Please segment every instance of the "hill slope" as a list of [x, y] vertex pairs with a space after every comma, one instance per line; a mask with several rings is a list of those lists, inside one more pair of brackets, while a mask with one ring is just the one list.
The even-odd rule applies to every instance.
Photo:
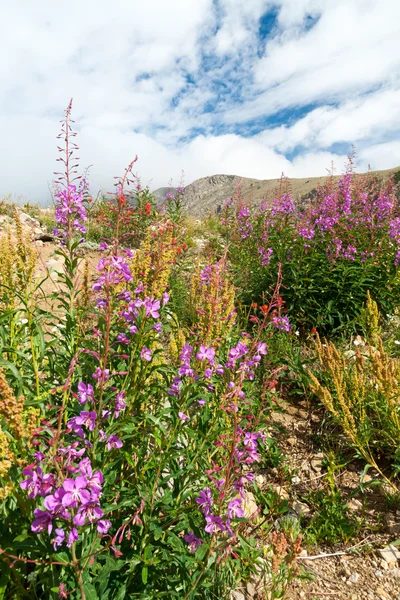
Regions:
[[[239, 186], [242, 197], [249, 202], [258, 204], [265, 200], [272, 200], [274, 193], [279, 185], [279, 180], [275, 179], [267, 180], [261, 180], [229, 175], [218, 174], [199, 179], [188, 185], [185, 189], [185, 204], [190, 214], [199, 215], [209, 212], [215, 212], [219, 206], [223, 205], [225, 201], [232, 197]], [[297, 179], [290, 179], [291, 195], [297, 200], [312, 197], [317, 187], [328, 179], [328, 176]], [[359, 174], [363, 176], [376, 176], [383, 179], [400, 172], [400, 167], [381, 171], [373, 171], [368, 174]], [[152, 192], [158, 202], [162, 202], [168, 190], [173, 192], [177, 189], [164, 187]], [[341, 177], [335, 175], [335, 179]]]

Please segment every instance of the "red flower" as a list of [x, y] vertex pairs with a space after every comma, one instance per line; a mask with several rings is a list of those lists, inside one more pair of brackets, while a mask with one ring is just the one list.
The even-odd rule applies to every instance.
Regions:
[[149, 202], [147, 202], [145, 206], [145, 212], [148, 216], [149, 215], [151, 214], [151, 203]]

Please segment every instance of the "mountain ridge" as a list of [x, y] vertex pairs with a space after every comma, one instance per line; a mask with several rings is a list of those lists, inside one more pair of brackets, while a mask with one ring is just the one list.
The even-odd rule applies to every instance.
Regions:
[[[215, 212], [240, 188], [240, 192], [243, 199], [252, 204], [258, 204], [264, 201], [272, 201], [275, 192], [279, 187], [281, 180], [277, 179], [262, 180], [225, 174], [214, 174], [194, 181], [185, 188], [184, 203], [189, 213], [198, 216], [211, 212]], [[330, 176], [288, 179], [292, 197], [296, 200], [304, 200], [312, 197], [318, 186], [323, 184]], [[356, 173], [357, 176], [365, 177], [369, 176], [384, 179], [397, 174], [400, 181], [400, 166], [391, 169], [372, 171], [365, 173]], [[168, 192], [176, 193], [177, 187], [161, 187], [152, 192], [157, 202], [162, 203]], [[343, 175], [334, 175], [335, 180]]]

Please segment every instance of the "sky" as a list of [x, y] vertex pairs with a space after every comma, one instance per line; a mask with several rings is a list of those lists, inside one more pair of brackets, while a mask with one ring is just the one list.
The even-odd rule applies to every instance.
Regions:
[[57, 137], [63, 113], [71, 97], [82, 170], [91, 164], [89, 181], [93, 190], [113, 190], [113, 177], [120, 175], [136, 154], [139, 158], [134, 168], [143, 185], [154, 189], [183, 181], [186, 185], [198, 178], [220, 173], [263, 179], [278, 178], [283, 171], [289, 177], [324, 176], [333, 164], [337, 173], [342, 173], [347, 155], [355, 145], [357, 170], [382, 169], [400, 166], [400, 0], [167, 0], [70, 0], [66, 2], [19, 0], [0, 4], [0, 198], [7, 195], [45, 205], [49, 200], [53, 172], [57, 169]]

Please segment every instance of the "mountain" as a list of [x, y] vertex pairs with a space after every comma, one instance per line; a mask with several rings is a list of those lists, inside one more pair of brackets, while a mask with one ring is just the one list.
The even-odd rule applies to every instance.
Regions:
[[[279, 188], [280, 180], [275, 179], [267, 180], [261, 180], [229, 175], [218, 174], [199, 179], [188, 185], [185, 189], [184, 203], [189, 213], [198, 216], [211, 212], [215, 212], [240, 189], [241, 196], [250, 203], [259, 204], [264, 200], [271, 201]], [[330, 177], [324, 176], [289, 180], [291, 196], [296, 200], [312, 199], [318, 186], [324, 183]], [[380, 179], [385, 179], [394, 174], [396, 182], [400, 182], [400, 167], [381, 171], [372, 171], [358, 176], [375, 176]], [[158, 202], [162, 202], [167, 192], [175, 192], [177, 188], [162, 187], [152, 192]], [[334, 176], [335, 180], [341, 176]]]

